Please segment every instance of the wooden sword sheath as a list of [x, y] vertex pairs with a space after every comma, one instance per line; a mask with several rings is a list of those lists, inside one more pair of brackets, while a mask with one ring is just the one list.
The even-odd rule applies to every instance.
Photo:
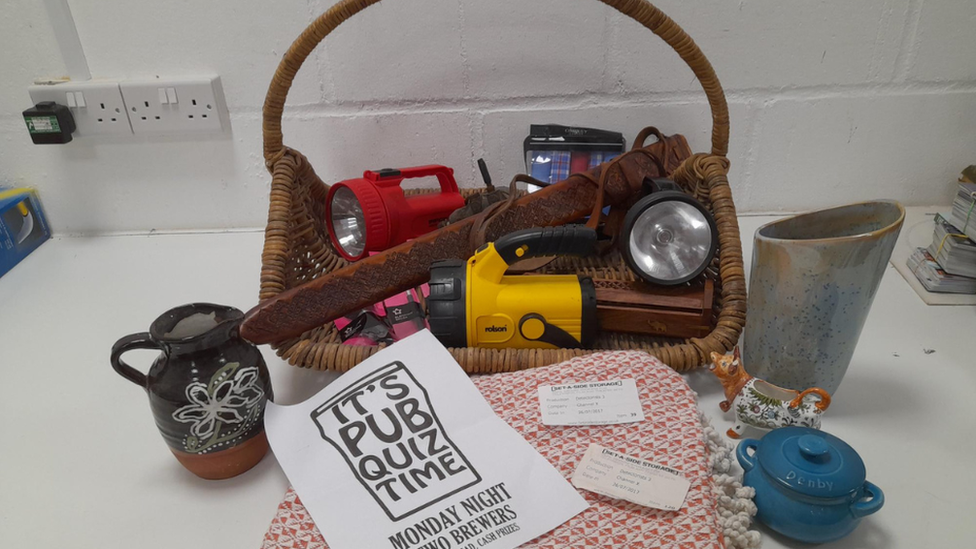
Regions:
[[[297, 336], [355, 310], [363, 308], [429, 281], [429, 267], [436, 260], [451, 259], [465, 260], [473, 254], [472, 234], [484, 220], [473, 216], [380, 253], [363, 259], [265, 300], [248, 312], [239, 332], [244, 338], [256, 344], [267, 344]], [[639, 150], [634, 150], [590, 170], [587, 175], [574, 174], [567, 179], [520, 198], [480, 227], [484, 232], [484, 241], [493, 241], [507, 233], [526, 228], [559, 225], [579, 219], [591, 213], [598, 198], [598, 181], [603, 181], [603, 205], [608, 206], [627, 206], [637, 199], [645, 178], [667, 177], [692, 153], [684, 137], [678, 134], [666, 137]], [[638, 135], [638, 144], [644, 139]]]

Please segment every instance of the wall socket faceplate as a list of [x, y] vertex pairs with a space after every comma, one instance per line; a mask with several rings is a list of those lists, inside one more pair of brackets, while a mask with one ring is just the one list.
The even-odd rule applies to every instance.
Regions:
[[126, 80], [119, 83], [133, 132], [139, 134], [220, 132], [230, 123], [219, 77], [188, 77], [164, 79]]
[[75, 121], [77, 137], [96, 135], [117, 134], [132, 134], [130, 124], [118, 81], [103, 81], [93, 80], [79, 82], [71, 81], [48, 83], [30, 86], [29, 90], [30, 98], [34, 104], [46, 101], [51, 101], [68, 107]]

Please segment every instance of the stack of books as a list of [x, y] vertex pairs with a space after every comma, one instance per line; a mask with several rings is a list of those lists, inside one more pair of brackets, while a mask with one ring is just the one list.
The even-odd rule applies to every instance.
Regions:
[[963, 277], [949, 274], [942, 269], [925, 248], [920, 247], [909, 257], [908, 266], [928, 292], [945, 293], [976, 294], [976, 278]]
[[942, 214], [937, 214], [935, 218], [935, 229], [932, 242], [928, 249], [931, 256], [948, 274], [976, 278], [976, 243], [965, 235], [953, 224], [946, 220]]
[[959, 184], [959, 189], [952, 206], [951, 222], [972, 240], [976, 240], [976, 183], [972, 182], [963, 182]]
[[972, 182], [971, 175], [976, 175], [976, 166], [970, 166], [963, 174], [957, 195], [953, 203], [951, 214], [936, 214], [934, 221], [934, 229], [932, 242], [928, 248], [919, 248], [908, 258], [907, 265], [928, 292], [971, 294], [976, 294], [976, 221], [976, 182]]

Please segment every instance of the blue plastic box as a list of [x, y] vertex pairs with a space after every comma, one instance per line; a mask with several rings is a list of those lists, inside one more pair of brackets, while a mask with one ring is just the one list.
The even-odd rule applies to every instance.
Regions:
[[30, 188], [5, 189], [0, 187], [0, 276], [4, 275], [23, 259], [50, 238], [50, 231], [36, 192]]

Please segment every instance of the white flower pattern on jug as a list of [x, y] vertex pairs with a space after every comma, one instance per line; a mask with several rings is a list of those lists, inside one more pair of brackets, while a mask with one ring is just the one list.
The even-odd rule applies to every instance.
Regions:
[[260, 386], [257, 367], [252, 367], [238, 370], [232, 379], [221, 381], [216, 375], [209, 385], [197, 381], [186, 386], [186, 397], [191, 403], [176, 410], [172, 415], [175, 420], [182, 423], [191, 423], [190, 432], [200, 440], [213, 436], [219, 429], [222, 424], [240, 424], [250, 415], [251, 408], [263, 401], [264, 392]]

